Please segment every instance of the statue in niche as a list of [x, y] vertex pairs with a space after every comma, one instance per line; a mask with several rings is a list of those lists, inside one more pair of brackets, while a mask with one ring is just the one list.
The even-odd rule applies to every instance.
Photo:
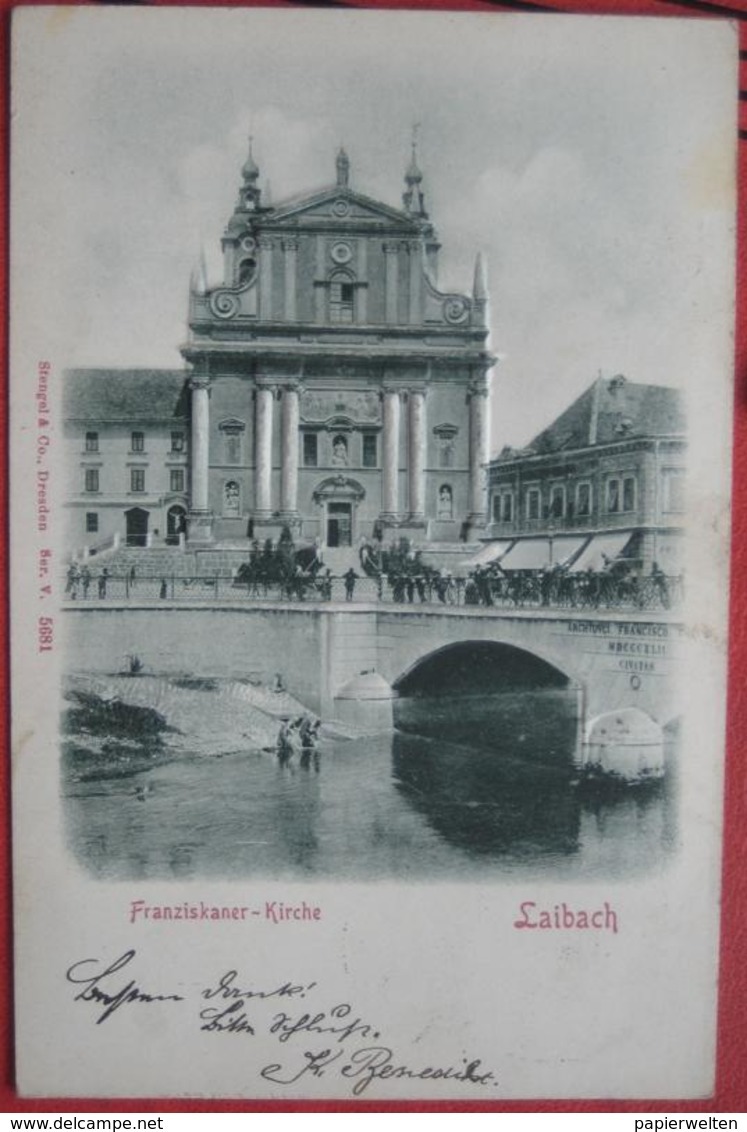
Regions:
[[447, 484], [442, 484], [439, 490], [437, 509], [437, 519], [441, 521], [451, 521], [453, 518], [453, 495], [451, 487]]
[[240, 488], [238, 482], [234, 481], [227, 481], [224, 486], [223, 514], [227, 517], [239, 517], [241, 512], [240, 495]]
[[338, 467], [346, 467], [348, 464], [348, 447], [346, 438], [341, 435], [336, 435], [333, 441], [332, 465]]

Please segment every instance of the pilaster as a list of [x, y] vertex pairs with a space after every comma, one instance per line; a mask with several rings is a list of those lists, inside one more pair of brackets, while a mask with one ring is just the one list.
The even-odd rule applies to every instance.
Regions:
[[191, 478], [189, 536], [191, 541], [212, 541], [212, 514], [209, 508], [209, 396], [210, 380], [208, 374], [196, 374], [190, 379], [191, 397]]
[[271, 493], [273, 414], [274, 408], [275, 387], [270, 383], [259, 379], [256, 384], [255, 411], [255, 517], [261, 520], [269, 518], [272, 512]]
[[287, 238], [282, 240], [282, 247], [284, 255], [284, 289], [285, 319], [289, 321], [295, 321], [297, 317], [296, 282], [297, 278], [297, 262], [298, 238]]

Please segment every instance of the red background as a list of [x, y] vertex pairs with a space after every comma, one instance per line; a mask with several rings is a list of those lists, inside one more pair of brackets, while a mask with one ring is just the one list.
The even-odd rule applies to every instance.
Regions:
[[[403, 3], [398, 0], [379, 0], [376, 4], [332, 1], [329, 6], [539, 12], [606, 14], [638, 16], [720, 17], [740, 23], [740, 90], [733, 93], [740, 100], [737, 330], [735, 356], [734, 476], [729, 685], [719, 1007], [718, 1080], [714, 1096], [700, 1102], [675, 1102], [664, 1097], [652, 1102], [577, 1101], [489, 1103], [449, 1102], [444, 1103], [215, 1101], [56, 1099], [35, 1100], [18, 1097], [14, 1087], [10, 823], [6, 820], [0, 858], [0, 906], [4, 914], [5, 931], [0, 933], [0, 1112], [71, 1112], [272, 1111], [277, 1112], [342, 1111], [528, 1111], [647, 1112], [662, 1111], [744, 1112], [747, 1100], [747, 776], [745, 742], [747, 735], [747, 412], [747, 96], [747, 0], [719, 3], [702, 0], [516, 0], [501, 3], [488, 0], [428, 0]], [[7, 200], [8, 152], [9, 46], [12, 3], [0, 0], [0, 48], [3, 60], [0, 125], [0, 176]], [[6, 662], [0, 669], [0, 694], [7, 722], [8, 687], [7, 602], [0, 606]], [[8, 310], [7, 240], [0, 265], [0, 283], [5, 314]], [[0, 761], [0, 787], [9, 816], [9, 760]], [[7, 358], [7, 317], [0, 320], [0, 358]], [[0, 397], [0, 444], [5, 439], [7, 397]], [[1, 490], [7, 494], [7, 460], [0, 461]], [[8, 543], [6, 523], [0, 527], [0, 547], [7, 552]], [[291, 7], [281, 1], [265, 0], [264, 6]]]

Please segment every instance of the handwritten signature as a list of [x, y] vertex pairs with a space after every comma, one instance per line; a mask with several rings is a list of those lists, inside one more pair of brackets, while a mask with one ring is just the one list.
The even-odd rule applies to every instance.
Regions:
[[492, 1071], [481, 1071], [482, 1061], [478, 1058], [470, 1061], [466, 1058], [462, 1059], [461, 1067], [436, 1065], [414, 1068], [406, 1064], [397, 1064], [393, 1050], [385, 1046], [372, 1046], [359, 1049], [349, 1054], [343, 1050], [334, 1051], [327, 1049], [314, 1054], [308, 1051], [303, 1053], [304, 1063], [291, 1067], [276, 1063], [263, 1067], [260, 1075], [265, 1079], [281, 1085], [292, 1085], [306, 1075], [316, 1078], [323, 1077], [328, 1067], [347, 1057], [346, 1063], [339, 1066], [338, 1071], [342, 1077], [356, 1082], [351, 1089], [354, 1096], [361, 1096], [375, 1080], [413, 1079], [424, 1080], [450, 1080], [485, 1086], [496, 1080]]

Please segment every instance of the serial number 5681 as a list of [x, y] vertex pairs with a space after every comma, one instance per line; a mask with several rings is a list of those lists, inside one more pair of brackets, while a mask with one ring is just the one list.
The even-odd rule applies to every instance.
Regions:
[[41, 652], [51, 651], [53, 647], [53, 640], [54, 618], [46, 616], [40, 616], [38, 619], [38, 651]]

